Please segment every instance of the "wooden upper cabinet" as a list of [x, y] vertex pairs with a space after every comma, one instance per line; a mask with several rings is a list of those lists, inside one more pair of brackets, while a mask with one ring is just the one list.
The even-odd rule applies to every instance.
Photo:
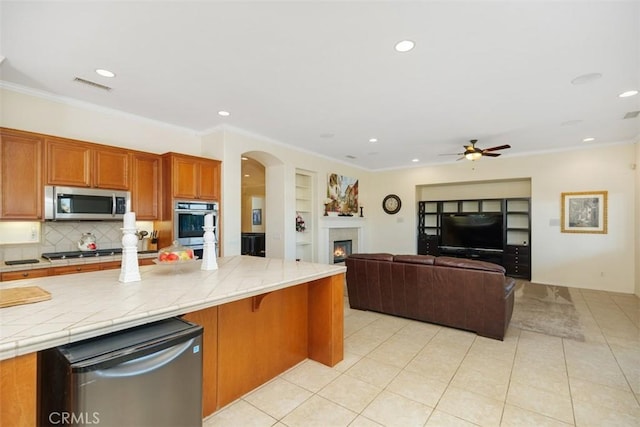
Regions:
[[29, 220], [42, 219], [43, 189], [42, 171], [43, 163], [43, 136], [26, 132], [0, 129], [0, 218], [5, 219]]
[[46, 165], [47, 174], [46, 181], [47, 185], [61, 185], [124, 190], [130, 190], [129, 154], [127, 150], [76, 141], [57, 138], [46, 138]]
[[129, 151], [122, 149], [101, 149], [93, 149], [93, 186], [98, 188], [130, 190], [130, 178]]
[[164, 154], [165, 162], [169, 169], [170, 179], [171, 196], [175, 198], [194, 199], [198, 199], [214, 201], [219, 201], [220, 197], [220, 161], [173, 153]]
[[199, 163], [199, 180], [197, 181], [199, 185], [199, 198], [210, 200], [220, 200], [220, 162], [213, 160], [204, 160]]
[[161, 161], [161, 157], [157, 155], [142, 153], [131, 153], [132, 175], [131, 195], [132, 199], [132, 211], [136, 212], [136, 218], [140, 220], [156, 220], [160, 219], [160, 207]]

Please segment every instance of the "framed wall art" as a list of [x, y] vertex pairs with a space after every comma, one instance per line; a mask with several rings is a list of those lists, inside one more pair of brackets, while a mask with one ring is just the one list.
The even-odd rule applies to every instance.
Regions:
[[589, 191], [587, 192], [565, 192], [561, 193], [561, 232], [568, 233], [586, 233], [607, 234], [607, 191]]
[[327, 191], [327, 198], [325, 202], [325, 206], [328, 212], [336, 212], [340, 215], [351, 215], [358, 212], [358, 179], [344, 176], [334, 173], [328, 174]]
[[262, 225], [262, 209], [253, 209], [252, 212], [252, 225]]

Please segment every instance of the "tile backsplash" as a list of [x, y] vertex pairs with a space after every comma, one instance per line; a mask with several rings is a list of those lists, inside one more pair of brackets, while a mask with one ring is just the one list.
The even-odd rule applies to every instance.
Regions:
[[[122, 248], [122, 222], [94, 221], [65, 221], [63, 222], [47, 222], [41, 223], [41, 237], [38, 243], [0, 245], [0, 261], [25, 259], [40, 258], [42, 253], [72, 251], [78, 250], [77, 244], [83, 233], [92, 233], [96, 238], [98, 249]], [[153, 223], [141, 221], [136, 223], [138, 230], [152, 231]]]

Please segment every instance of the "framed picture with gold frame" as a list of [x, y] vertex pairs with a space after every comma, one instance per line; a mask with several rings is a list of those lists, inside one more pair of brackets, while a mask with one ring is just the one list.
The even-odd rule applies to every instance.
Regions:
[[607, 215], [608, 191], [588, 191], [586, 192], [565, 192], [561, 193], [561, 232], [566, 233], [584, 233], [607, 234]]

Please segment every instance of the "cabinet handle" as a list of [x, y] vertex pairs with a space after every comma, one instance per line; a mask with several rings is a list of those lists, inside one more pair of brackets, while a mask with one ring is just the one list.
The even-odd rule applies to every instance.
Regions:
[[25, 272], [23, 273], [22, 274], [23, 277], [28, 277], [29, 275], [29, 273]]

